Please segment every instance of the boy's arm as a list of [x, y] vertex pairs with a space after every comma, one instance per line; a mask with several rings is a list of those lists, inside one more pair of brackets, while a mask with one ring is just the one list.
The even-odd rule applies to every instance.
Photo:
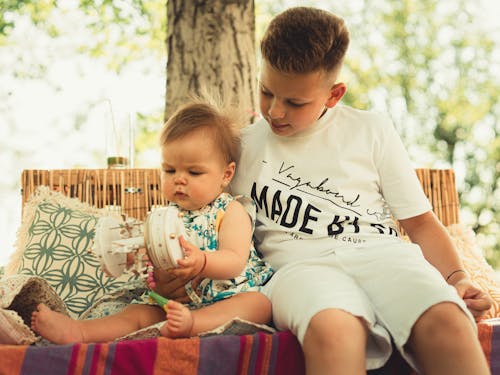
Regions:
[[[444, 278], [448, 277], [452, 272], [459, 269], [463, 269], [463, 265], [455, 248], [445, 228], [439, 221], [431, 210], [425, 213], [411, 218], [400, 220], [401, 225], [412, 241], [420, 246], [425, 258], [440, 271]], [[466, 273], [460, 272], [455, 274], [448, 280], [451, 285], [460, 279], [467, 277]]]
[[420, 246], [424, 256], [443, 276], [449, 284], [455, 287], [461, 298], [463, 298], [472, 314], [477, 318], [485, 314], [487, 310], [491, 307], [491, 301], [488, 295], [475, 286], [465, 272], [453, 272], [457, 270], [464, 270], [463, 265], [452, 241], [446, 229], [437, 218], [433, 212], [429, 211], [421, 215], [406, 219], [400, 220], [401, 225], [412, 241]]

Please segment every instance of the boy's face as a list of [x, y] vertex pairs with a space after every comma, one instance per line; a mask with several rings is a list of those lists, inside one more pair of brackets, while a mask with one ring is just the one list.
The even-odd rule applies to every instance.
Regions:
[[166, 199], [176, 203], [182, 208], [188, 210], [194, 210], [202, 208], [217, 198], [232, 179], [235, 169], [235, 163], [226, 164], [217, 146], [214, 142], [212, 134], [201, 128], [187, 134], [175, 140], [169, 142], [162, 147], [162, 171], [161, 175], [162, 191]]
[[269, 124], [275, 134], [281, 136], [291, 136], [311, 127], [321, 116], [327, 108], [333, 107], [344, 95], [346, 88], [343, 83], [334, 84], [328, 80], [324, 72], [320, 71], [302, 74], [281, 72], [272, 67], [267, 61], [263, 59], [260, 77], [259, 92], [260, 111]]

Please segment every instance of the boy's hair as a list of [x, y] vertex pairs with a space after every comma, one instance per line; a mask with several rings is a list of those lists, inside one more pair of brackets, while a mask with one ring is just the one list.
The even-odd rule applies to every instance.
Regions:
[[203, 128], [207, 130], [212, 135], [214, 143], [221, 153], [226, 163], [234, 162], [238, 163], [241, 153], [241, 145], [240, 130], [242, 123], [242, 114], [238, 112], [235, 108], [225, 106], [213, 98], [205, 97], [192, 97], [191, 101], [177, 109], [166, 122], [160, 134], [160, 146], [163, 147], [168, 143], [182, 137], [195, 130]]
[[273, 68], [286, 73], [308, 73], [323, 69], [328, 73], [337, 73], [340, 69], [349, 44], [349, 33], [343, 19], [330, 12], [315, 8], [307, 7], [293, 7], [276, 16], [270, 23], [261, 42], [261, 55]]

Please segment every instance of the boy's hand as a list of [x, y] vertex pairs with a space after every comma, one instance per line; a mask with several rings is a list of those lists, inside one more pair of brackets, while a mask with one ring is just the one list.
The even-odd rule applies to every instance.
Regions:
[[[192, 287], [196, 290], [197, 284], [201, 281], [201, 277], [196, 277], [193, 279], [189, 272], [182, 268], [182, 266], [179, 268], [171, 269], [166, 271], [156, 268], [154, 270], [154, 278], [156, 285], [154, 291], [167, 298], [175, 300], [182, 303], [186, 303], [190, 302], [190, 298], [187, 295], [185, 288], [185, 284], [192, 279]], [[193, 252], [199, 251], [203, 257], [203, 253], [197, 248], [189, 243], [181, 237], [182, 239], [181, 245], [187, 255], [189, 251], [185, 251], [189, 247], [194, 248]], [[201, 265], [199, 269], [201, 269]]]
[[484, 292], [474, 284], [471, 280], [467, 278], [463, 278], [456, 283], [454, 285], [460, 297], [463, 299], [476, 321], [480, 320], [492, 306], [492, 301], [488, 294]]
[[180, 244], [183, 249], [185, 254], [184, 258], [177, 261], [179, 267], [170, 271], [174, 275], [185, 280], [191, 280], [196, 276], [203, 270], [206, 259], [205, 260], [206, 254], [198, 248], [192, 244], [186, 241], [183, 236], [180, 236], [179, 239]]
[[172, 299], [182, 303], [186, 303], [190, 301], [189, 297], [187, 295], [184, 287], [187, 281], [180, 278], [175, 277], [171, 272], [155, 268], [154, 271], [154, 280], [156, 285], [153, 289], [155, 292], [169, 299]]

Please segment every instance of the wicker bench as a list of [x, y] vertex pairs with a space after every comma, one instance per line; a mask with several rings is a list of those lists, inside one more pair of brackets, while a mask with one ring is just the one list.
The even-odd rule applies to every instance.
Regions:
[[[273, 334], [259, 333], [252, 335], [237, 336], [231, 335], [174, 340], [163, 338], [125, 341], [120, 343], [78, 344], [69, 346], [38, 348], [0, 346], [0, 358], [11, 358], [17, 364], [0, 363], [0, 372], [17, 368], [21, 369], [11, 373], [30, 374], [29, 368], [37, 369], [41, 358], [44, 365], [60, 368], [68, 374], [80, 373], [65, 366], [78, 356], [85, 363], [97, 366], [107, 373], [115, 371], [122, 374], [149, 373], [152, 369], [159, 373], [204, 374], [208, 373], [275, 374], [300, 375], [304, 373], [303, 357], [299, 344], [290, 332], [278, 332]], [[25, 170], [22, 174], [22, 199], [23, 205], [39, 185], [44, 185], [71, 197], [76, 197], [82, 201], [99, 208], [109, 206], [137, 219], [143, 219], [153, 206], [166, 204], [161, 194], [160, 170], [156, 169], [72, 169], [68, 170]], [[430, 201], [437, 216], [446, 227], [459, 222], [459, 206], [453, 169], [416, 169], [417, 175]], [[500, 325], [485, 322], [478, 325], [480, 339], [493, 371], [500, 363], [500, 350], [494, 350], [500, 343]], [[395, 352], [388, 363], [381, 369], [369, 371], [369, 375], [388, 374], [413, 374], [412, 370]], [[141, 361], [130, 367], [128, 359], [135, 356], [142, 357]]]
[[[154, 205], [162, 205], [166, 203], [161, 193], [160, 174], [159, 169], [78, 169], [56, 170], [24, 170], [21, 179], [23, 205], [36, 188], [41, 185], [49, 186], [53, 190], [59, 191], [70, 197], [78, 197], [81, 201], [100, 208], [108, 206], [119, 206], [123, 213], [141, 220]], [[423, 187], [425, 193], [429, 199], [437, 216], [445, 226], [459, 222], [459, 205], [455, 182], [454, 170], [448, 169], [416, 169], [417, 175]]]

